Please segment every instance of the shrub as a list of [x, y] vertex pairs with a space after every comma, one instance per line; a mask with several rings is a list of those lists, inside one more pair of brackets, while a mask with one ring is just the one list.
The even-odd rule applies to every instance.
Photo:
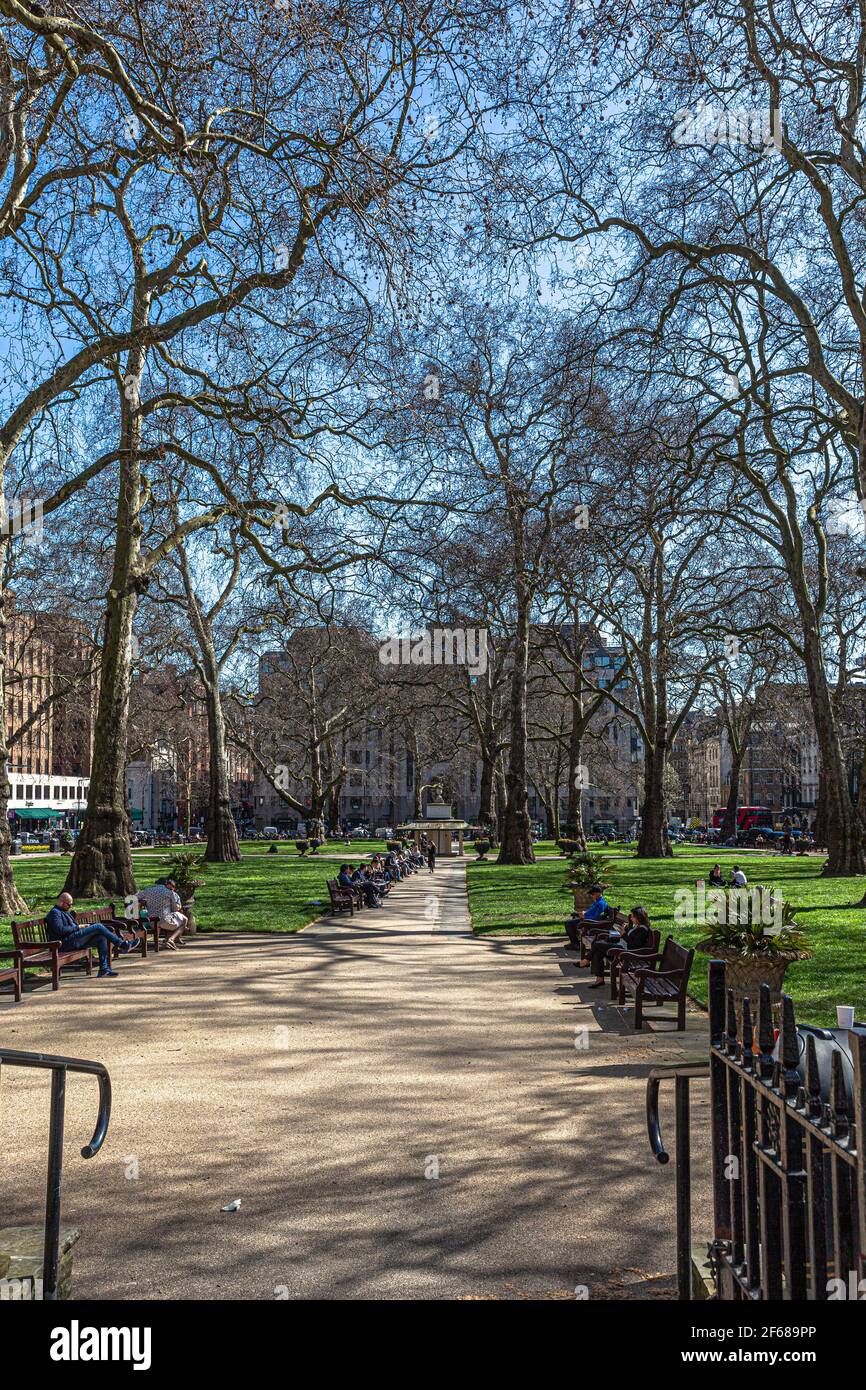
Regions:
[[309, 848], [309, 841], [305, 839], [298, 839], [295, 843], [299, 853], [303, 856]]
[[193, 870], [201, 866], [204, 862], [204, 856], [188, 851], [181, 851], [169, 856], [169, 870], [166, 876], [174, 880], [177, 892], [182, 902], [189, 901], [197, 887], [203, 886], [203, 880], [194, 877]]
[[716, 952], [747, 957], [789, 955], [801, 960], [812, 958], [806, 937], [795, 920], [793, 905], [781, 899], [771, 898], [774, 908], [780, 908], [777, 920], [767, 924], [763, 919], [764, 890], [734, 889], [714, 891], [706, 919], [707, 936], [698, 943], [698, 949], [704, 952]]
[[474, 842], [474, 845], [478, 858], [484, 858], [491, 847], [489, 840], [483, 839], [479, 839]]
[[609, 879], [611, 868], [610, 861], [602, 855], [587, 850], [572, 855], [566, 870], [566, 879], [569, 885], [587, 889], [596, 884], [604, 889], [610, 886]]

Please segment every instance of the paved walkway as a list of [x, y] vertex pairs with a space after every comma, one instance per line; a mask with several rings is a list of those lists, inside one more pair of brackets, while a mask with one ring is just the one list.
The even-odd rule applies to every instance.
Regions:
[[[115, 1106], [105, 1151], [88, 1163], [77, 1156], [95, 1113], [95, 1086], [85, 1077], [70, 1077], [63, 1220], [83, 1230], [76, 1256], [76, 1292], [88, 1298], [573, 1298], [576, 1285], [597, 1298], [670, 1291], [673, 1268], [673, 1165], [660, 1169], [649, 1157], [643, 1118], [645, 1072], [656, 1060], [677, 1060], [696, 1049], [690, 1035], [617, 1033], [622, 1020], [577, 980], [585, 978], [556, 941], [473, 939], [467, 922], [464, 862], [441, 860], [434, 877], [418, 874], [400, 886], [384, 909], [354, 918], [324, 919], [297, 936], [199, 936], [179, 955], [122, 962], [117, 981], [72, 979], [58, 993], [29, 991], [23, 1006], [0, 1003], [0, 1037], [6, 1046], [96, 1058], [110, 1066]], [[5, 1069], [0, 1096], [0, 1224], [40, 1220], [44, 1181], [48, 1080], [34, 1073]], [[697, 1133], [707, 1113], [699, 1086], [693, 1106]], [[219, 1207], [239, 1197], [239, 1212], [223, 1215]]]

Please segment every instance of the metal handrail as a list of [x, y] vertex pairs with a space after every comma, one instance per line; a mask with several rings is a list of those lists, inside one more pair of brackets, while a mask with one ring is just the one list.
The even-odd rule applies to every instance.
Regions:
[[99, 1084], [99, 1109], [92, 1138], [81, 1150], [81, 1157], [90, 1159], [100, 1150], [107, 1135], [111, 1109], [111, 1085], [109, 1073], [103, 1064], [87, 1060], [39, 1053], [23, 1052], [0, 1048], [0, 1070], [4, 1064], [51, 1071], [50, 1122], [43, 1261], [43, 1300], [56, 1302], [59, 1256], [66, 1073], [70, 1071], [96, 1076]]
[[708, 1061], [682, 1064], [661, 1065], [652, 1069], [648, 1075], [646, 1097], [646, 1113], [648, 1136], [653, 1154], [660, 1164], [667, 1164], [670, 1158], [662, 1139], [658, 1107], [660, 1086], [663, 1080], [674, 1079], [676, 1112], [675, 1148], [677, 1165], [676, 1197], [677, 1269], [678, 1299], [688, 1301], [691, 1296], [691, 1163], [689, 1113], [689, 1083], [692, 1078], [710, 1076], [710, 1065]]

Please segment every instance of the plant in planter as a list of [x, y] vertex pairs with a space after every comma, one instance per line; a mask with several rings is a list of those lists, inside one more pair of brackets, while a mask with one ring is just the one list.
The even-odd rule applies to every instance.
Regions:
[[604, 890], [610, 886], [609, 879], [611, 868], [610, 861], [602, 855], [589, 851], [583, 851], [572, 855], [566, 870], [566, 885], [573, 893], [575, 911], [580, 911], [589, 906], [592, 900], [589, 889], [597, 884]]
[[298, 839], [295, 843], [298, 850], [301, 856], [305, 855], [305, 854], [309, 848], [309, 841], [305, 839]]
[[561, 855], [567, 857], [575, 855], [578, 850], [578, 844], [576, 840], [566, 838], [558, 839], [556, 843]]
[[733, 989], [735, 1006], [739, 1015], [745, 995], [756, 1002], [761, 984], [769, 985], [773, 1007], [779, 1007], [785, 971], [792, 962], [811, 958], [807, 939], [796, 923], [794, 907], [763, 888], [719, 890], [712, 894], [705, 923], [709, 934], [696, 945], [698, 950], [726, 962], [727, 986]]
[[490, 841], [486, 839], [479, 839], [474, 842], [474, 845], [478, 860], [484, 860], [490, 848]]
[[204, 864], [204, 856], [187, 851], [182, 851], [169, 856], [169, 871], [167, 876], [174, 880], [177, 892], [181, 900], [182, 909], [189, 920], [187, 929], [190, 934], [195, 933], [197, 924], [194, 913], [194, 900], [196, 888], [204, 886], [204, 880], [194, 877], [193, 870]]

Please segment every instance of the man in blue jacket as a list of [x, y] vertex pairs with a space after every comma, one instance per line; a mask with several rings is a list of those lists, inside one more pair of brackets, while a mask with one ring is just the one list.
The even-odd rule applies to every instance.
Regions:
[[593, 885], [589, 890], [592, 900], [592, 905], [582, 913], [572, 917], [565, 925], [570, 944], [567, 949], [580, 949], [580, 932], [584, 924], [599, 921], [610, 915], [610, 910], [604, 897], [602, 888], [598, 885]]
[[110, 968], [110, 946], [115, 945], [126, 955], [141, 945], [137, 938], [124, 938], [102, 923], [89, 926], [79, 926], [70, 910], [74, 901], [69, 893], [63, 891], [57, 899], [54, 906], [45, 917], [48, 939], [61, 941], [61, 953], [81, 949], [89, 945], [95, 946], [99, 956], [98, 978], [116, 977], [117, 973]]

